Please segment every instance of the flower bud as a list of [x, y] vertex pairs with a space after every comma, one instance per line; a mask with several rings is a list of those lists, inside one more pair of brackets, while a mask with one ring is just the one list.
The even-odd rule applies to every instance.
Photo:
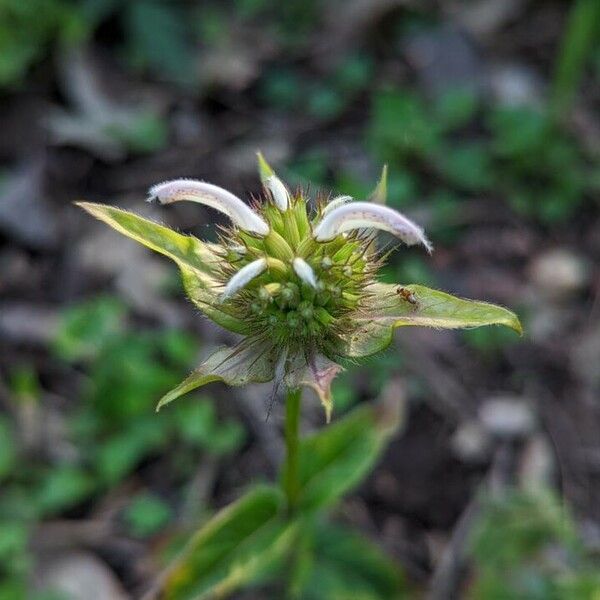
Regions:
[[290, 202], [289, 197], [289, 193], [280, 179], [273, 175], [267, 178], [265, 184], [269, 190], [275, 204], [282, 211], [287, 211]]
[[265, 271], [267, 267], [267, 263], [266, 259], [258, 259], [248, 264], [235, 273], [227, 283], [223, 292], [220, 298], [221, 302], [222, 302], [234, 295], [243, 288], [251, 281]]
[[294, 270], [300, 279], [312, 287], [317, 289], [317, 280], [314, 272], [311, 266], [303, 259], [299, 257], [295, 257], [293, 261], [293, 266]]

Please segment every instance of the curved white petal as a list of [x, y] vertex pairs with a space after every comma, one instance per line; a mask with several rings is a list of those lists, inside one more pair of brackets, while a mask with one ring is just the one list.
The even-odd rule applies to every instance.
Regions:
[[222, 303], [242, 289], [252, 280], [264, 272], [267, 267], [267, 263], [266, 259], [262, 258], [254, 261], [241, 268], [240, 270], [233, 275], [226, 285], [220, 299]]
[[196, 180], [180, 179], [156, 184], [149, 189], [149, 200], [157, 199], [163, 205], [181, 201], [190, 201], [200, 203], [211, 207], [227, 215], [235, 225], [246, 231], [262, 236], [268, 235], [269, 226], [263, 219], [239, 198], [230, 192], [216, 185]]
[[293, 259], [292, 265], [296, 273], [300, 279], [309, 285], [316, 289], [317, 287], [317, 280], [314, 272], [312, 268], [306, 261], [299, 257]]
[[342, 195], [334, 198], [325, 206], [320, 216], [323, 217], [330, 212], [336, 208], [345, 204], [353, 200], [352, 196], [346, 195]]
[[288, 190], [280, 179], [274, 175], [267, 178], [265, 182], [265, 185], [269, 190], [276, 205], [281, 211], [285, 211], [288, 209], [290, 201]]
[[313, 231], [314, 238], [318, 241], [329, 241], [344, 232], [356, 229], [373, 228], [387, 231], [395, 235], [408, 245], [423, 244], [428, 251], [432, 252], [432, 245], [426, 237], [422, 228], [417, 225], [400, 213], [388, 207], [367, 202], [354, 202], [349, 204], [345, 204], [334, 209], [321, 219]]

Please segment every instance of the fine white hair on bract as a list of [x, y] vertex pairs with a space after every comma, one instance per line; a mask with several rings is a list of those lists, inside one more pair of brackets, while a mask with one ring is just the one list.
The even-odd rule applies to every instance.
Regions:
[[433, 249], [432, 245], [425, 235], [423, 229], [397, 211], [388, 207], [368, 202], [354, 202], [336, 207], [323, 217], [313, 230], [313, 238], [321, 242], [333, 240], [336, 236], [352, 230], [373, 228], [390, 232], [408, 245], [422, 244], [430, 254]]
[[269, 233], [269, 226], [266, 221], [239, 198], [230, 192], [218, 186], [202, 181], [190, 179], [178, 179], [157, 184], [151, 187], [148, 193], [148, 201], [157, 200], [161, 204], [165, 205], [180, 201], [188, 201], [200, 203], [215, 209], [227, 215], [236, 226], [246, 231], [263, 237]]
[[264, 258], [260, 258], [244, 266], [231, 277], [227, 283], [220, 297], [221, 302], [226, 300], [245, 287], [251, 281], [265, 271], [267, 267], [267, 260]]

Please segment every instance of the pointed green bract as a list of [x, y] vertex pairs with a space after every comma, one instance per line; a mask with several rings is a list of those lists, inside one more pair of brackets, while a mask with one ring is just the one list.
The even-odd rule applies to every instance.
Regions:
[[375, 188], [369, 197], [369, 201], [379, 204], [385, 205], [387, 201], [387, 171], [388, 173], [387, 165], [384, 165], [380, 178], [380, 179]]
[[270, 566], [285, 553], [293, 539], [294, 527], [283, 519], [283, 496], [279, 490], [270, 486], [259, 486], [218, 513], [195, 534], [180, 556], [170, 567], [160, 587], [161, 597], [167, 600], [198, 600], [204, 598], [227, 598], [239, 587], [257, 580], [268, 573]]
[[231, 386], [239, 386], [251, 383], [264, 383], [273, 379], [278, 358], [278, 351], [268, 340], [262, 339], [246, 338], [236, 346], [232, 348], [223, 347], [215, 352], [180, 384], [164, 396], [158, 404], [157, 410], [183, 395], [197, 388], [212, 382], [222, 382]]
[[275, 173], [271, 167], [267, 162], [260, 151], [257, 154], [258, 165], [259, 175], [262, 183], [265, 184], [267, 180], [271, 177], [275, 176]]
[[79, 206], [98, 219], [106, 223], [120, 233], [165, 256], [176, 262], [180, 269], [185, 289], [191, 300], [210, 318], [222, 326], [237, 333], [248, 333], [245, 323], [220, 306], [218, 301], [219, 281], [215, 276], [223, 264], [218, 245], [203, 242], [192, 236], [182, 235], [171, 229], [137, 215], [128, 211], [100, 204], [80, 202]]
[[473, 328], [490, 325], [500, 325], [508, 327], [521, 335], [522, 329], [519, 319], [513, 312], [503, 307], [484, 302], [459, 298], [446, 293], [415, 284], [404, 286], [385, 284], [375, 284], [369, 289], [373, 297], [373, 304], [368, 315], [355, 319], [356, 330], [340, 336], [342, 343], [338, 351], [341, 356], [352, 357], [368, 356], [384, 349], [391, 343], [394, 328], [405, 326], [421, 326], [442, 329]]
[[300, 354], [289, 361], [286, 373], [284, 379], [286, 386], [291, 389], [299, 387], [308, 387], [316, 393], [325, 410], [327, 423], [330, 422], [333, 409], [333, 401], [331, 393], [331, 384], [336, 375], [343, 370], [341, 366], [323, 356], [319, 355], [307, 358]]
[[93, 216], [109, 225], [114, 229], [149, 248], [170, 258], [179, 264], [183, 264], [201, 274], [203, 283], [208, 287], [214, 284], [215, 280], [212, 276], [220, 260], [214, 251], [217, 246], [202, 242], [192, 236], [182, 235], [171, 229], [128, 211], [105, 205], [83, 202], [77, 204]]
[[221, 287], [216, 286], [212, 289], [205, 287], [205, 281], [197, 276], [197, 271], [181, 264], [179, 266], [183, 284], [186, 294], [193, 303], [208, 317], [219, 325], [235, 333], [246, 335], [249, 333], [249, 326], [242, 320], [228, 312], [228, 308], [222, 304], [216, 296], [215, 291]]

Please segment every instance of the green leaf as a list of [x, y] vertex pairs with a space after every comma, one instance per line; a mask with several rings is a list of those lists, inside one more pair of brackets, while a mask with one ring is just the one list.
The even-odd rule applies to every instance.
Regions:
[[112, 338], [123, 330], [125, 308], [122, 303], [111, 297], [100, 297], [93, 300], [65, 310], [61, 316], [61, 322], [53, 345], [55, 353], [65, 360], [72, 361], [96, 358], [104, 345]]
[[0, 415], [0, 481], [10, 474], [14, 467], [16, 462], [16, 441], [14, 437], [12, 429], [8, 420], [4, 416]]
[[381, 158], [398, 163], [415, 156], [423, 156], [439, 145], [438, 123], [428, 115], [423, 100], [416, 95], [394, 89], [387, 89], [374, 94], [368, 135], [375, 151]]
[[337, 90], [325, 85], [314, 85], [307, 96], [307, 110], [310, 115], [321, 120], [333, 119], [339, 116], [343, 112], [347, 105], [349, 98]]
[[306, 550], [312, 554], [305, 582], [299, 595], [304, 600], [317, 600], [324, 598], [331, 600], [344, 600], [348, 598], [367, 600], [385, 600], [402, 597], [403, 587], [399, 567], [384, 555], [382, 551], [364, 537], [346, 527], [334, 524], [317, 521], [310, 537], [310, 548]]
[[80, 468], [72, 466], [59, 466], [49, 471], [36, 494], [36, 500], [44, 514], [56, 513], [71, 507], [86, 499], [94, 490], [95, 484], [93, 478]]
[[168, 140], [168, 127], [165, 119], [151, 111], [142, 109], [138, 112], [133, 114], [127, 123], [117, 123], [109, 125], [105, 129], [106, 133], [120, 142], [133, 152], [144, 153], [150, 153], [162, 149], [166, 144]]
[[[583, 541], [564, 502], [550, 489], [537, 488], [528, 490], [507, 489], [502, 494], [482, 499], [481, 513], [474, 526], [469, 545], [473, 567], [471, 581], [465, 597], [475, 600], [481, 598], [489, 599], [524, 598], [535, 600], [558, 599], [596, 599], [600, 590], [600, 580], [597, 557]], [[557, 561], [548, 560], [549, 554], [564, 557]]]
[[246, 338], [236, 346], [232, 348], [225, 347], [218, 350], [193, 372], [178, 386], [166, 394], [158, 403], [157, 410], [181, 396], [197, 388], [212, 382], [222, 382], [232, 386], [241, 386], [250, 383], [263, 383], [272, 380], [275, 374], [275, 368], [278, 355], [278, 349], [272, 346], [271, 342], [262, 338]]
[[344, 494], [359, 483], [366, 476], [377, 460], [388, 439], [396, 428], [398, 421], [388, 408], [366, 406], [355, 410], [352, 413], [316, 434], [301, 441], [299, 452], [299, 464], [300, 490], [298, 505], [305, 510], [321, 509], [334, 503]]
[[194, 69], [195, 50], [190, 40], [190, 27], [191, 21], [176, 3], [165, 3], [158, 0], [136, 0], [138, 1], [122, 4], [125, 9], [123, 22], [126, 32], [126, 48], [132, 63], [139, 68], [149, 68], [163, 78], [169, 78], [183, 85], [189, 85], [195, 78], [190, 76]]
[[571, 3], [569, 15], [561, 40], [559, 53], [555, 65], [555, 72], [552, 84], [551, 108], [556, 117], [561, 118], [568, 112], [579, 85], [585, 72], [586, 63], [594, 54], [594, 48], [597, 57], [598, 49], [598, 36], [600, 32], [600, 4], [595, 0], [580, 0]]
[[448, 179], [450, 183], [458, 188], [468, 191], [479, 191], [487, 189], [494, 183], [494, 175], [488, 149], [484, 143], [478, 142], [464, 142], [460, 144], [453, 142], [451, 148], [443, 145], [437, 151], [436, 160], [443, 175]]
[[199, 600], [203, 598], [224, 598], [241, 586], [251, 583], [265, 576], [276, 561], [288, 548], [294, 536], [294, 527], [288, 525], [283, 518], [284, 499], [280, 491], [274, 487], [259, 486], [234, 503], [222, 510], [197, 532], [181, 555], [168, 570], [161, 591], [165, 600]]
[[137, 418], [134, 426], [127, 427], [105, 440], [99, 446], [94, 460], [98, 475], [102, 482], [113, 485], [133, 470], [138, 463], [146, 456], [152, 452], [158, 450], [166, 444], [168, 433], [163, 423], [150, 413], [148, 416], [142, 416]]
[[220, 270], [219, 245], [203, 242], [192, 236], [182, 235], [171, 229], [127, 211], [106, 205], [80, 202], [76, 204], [122, 234], [175, 261], [179, 266], [187, 295], [209, 318], [225, 328], [240, 334], [247, 334], [247, 325], [220, 305], [217, 291], [221, 286], [215, 274]]
[[218, 422], [214, 404], [210, 398], [200, 397], [191, 402], [179, 404], [176, 409], [171, 412], [174, 426], [179, 436], [187, 443], [194, 446], [198, 446], [214, 454], [220, 454], [230, 452], [240, 447], [244, 440], [245, 430], [241, 423], [233, 420]]
[[125, 520], [133, 534], [139, 537], [145, 537], [155, 534], [167, 524], [172, 517], [172, 512], [168, 505], [158, 497], [149, 493], [144, 493], [137, 496], [127, 508], [124, 515]]
[[488, 325], [503, 325], [522, 335], [522, 328], [518, 318], [511, 310], [489, 303], [459, 298], [446, 293], [415, 284], [404, 286], [385, 284], [374, 284], [371, 289], [373, 294], [374, 304], [366, 316], [355, 318], [356, 329], [341, 338], [342, 347], [333, 350], [346, 357], [361, 357], [370, 355], [386, 348], [391, 342], [394, 328], [404, 326], [420, 326], [444, 329], [456, 329], [473, 328]]
[[435, 102], [434, 111], [435, 116], [440, 126], [445, 131], [451, 131], [467, 125], [473, 119], [478, 108], [478, 98], [476, 93], [472, 90], [464, 88], [455, 88], [447, 91], [437, 98]]

